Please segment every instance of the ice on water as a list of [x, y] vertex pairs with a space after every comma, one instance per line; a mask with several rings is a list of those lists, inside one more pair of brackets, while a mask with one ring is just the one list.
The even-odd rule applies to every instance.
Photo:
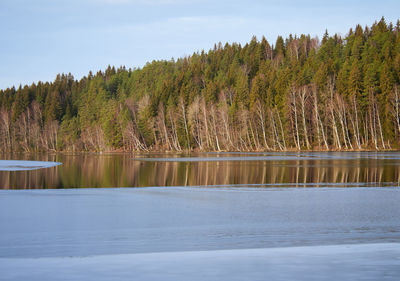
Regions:
[[166, 187], [159, 188], [35, 190], [0, 191], [0, 280], [241, 280], [398, 280], [400, 273], [400, 207], [400, 191], [398, 187], [334, 189], [330, 188], [262, 189], [243, 188], [231, 189]]
[[33, 170], [52, 167], [55, 166], [60, 165], [62, 164], [58, 162], [38, 161], [17, 160], [0, 160], [0, 171], [16, 171]]
[[215, 153], [202, 153], [193, 157], [183, 157], [180, 155], [173, 157], [149, 157], [151, 158], [139, 157], [133, 158], [133, 160], [140, 161], [171, 162], [205, 162], [240, 161], [272, 161], [313, 160], [330, 160], [373, 159], [400, 160], [400, 153], [382, 152], [286, 152], [282, 153], [272, 152], [218, 152]]

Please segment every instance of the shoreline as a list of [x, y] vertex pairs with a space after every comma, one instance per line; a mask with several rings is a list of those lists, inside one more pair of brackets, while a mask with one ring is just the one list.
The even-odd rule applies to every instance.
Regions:
[[379, 149], [379, 150], [366, 148], [368, 149], [336, 149], [326, 150], [322, 149], [300, 150], [293, 149], [281, 150], [219, 150], [206, 150], [202, 151], [198, 150], [183, 150], [179, 151], [163, 150], [136, 150], [132, 151], [124, 150], [115, 150], [93, 151], [72, 151], [67, 150], [57, 151], [24, 151], [2, 152], [0, 150], [0, 155], [24, 154], [28, 155], [35, 154], [72, 154], [76, 153], [81, 154], [137, 154], [135, 153], [144, 154], [157, 154], [161, 153], [166, 154], [205, 154], [209, 153], [222, 154], [227, 154], [231, 153], [234, 154], [241, 153], [245, 154], [250, 153], [296, 153], [319, 152], [327, 152], [325, 153], [334, 152], [396, 152], [400, 152], [400, 148], [392, 149]]

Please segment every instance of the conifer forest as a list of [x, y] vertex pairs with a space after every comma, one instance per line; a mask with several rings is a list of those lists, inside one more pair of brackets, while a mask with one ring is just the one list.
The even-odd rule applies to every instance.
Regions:
[[212, 50], [197, 52], [184, 58], [150, 62], [141, 68], [109, 67], [104, 71], [89, 74], [78, 81], [70, 74], [59, 74], [53, 82], [43, 82], [0, 90], [0, 152], [69, 151], [266, 151], [327, 150], [373, 150], [400, 149], [400, 20], [395, 24], [386, 22], [383, 18], [370, 26], [364, 27], [358, 25], [343, 35], [325, 33], [322, 38], [313, 38], [308, 35], [291, 35], [287, 38], [279, 37], [273, 44], [264, 38], [253, 37], [246, 45], [217, 43]]

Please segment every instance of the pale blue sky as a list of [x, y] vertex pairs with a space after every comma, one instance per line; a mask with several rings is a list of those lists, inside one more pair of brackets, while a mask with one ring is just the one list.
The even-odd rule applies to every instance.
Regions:
[[40, 81], [53, 81], [57, 73], [72, 73], [78, 80], [90, 71], [104, 70], [109, 65], [132, 67], [140, 67], [149, 61], [182, 57], [203, 49], [208, 51], [217, 41], [247, 43], [254, 34], [260, 39], [263, 34], [272, 45], [278, 35], [299, 34], [303, 33], [321, 37], [326, 28], [330, 34], [339, 33], [345, 35], [347, 31], [358, 23], [364, 26], [369, 25], [384, 16], [388, 22], [396, 22], [399, 17], [400, 1], [396, 0], [349, 0], [327, 1], [305, 0], [301, 1], [287, 0], [221, 1], [211, 0], [48, 0], [0, 0], [0, 88]]

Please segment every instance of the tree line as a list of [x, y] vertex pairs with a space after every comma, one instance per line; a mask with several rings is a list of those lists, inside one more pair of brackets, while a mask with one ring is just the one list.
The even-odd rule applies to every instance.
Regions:
[[184, 58], [151, 62], [140, 68], [111, 67], [77, 80], [70, 74], [58, 74], [54, 82], [43, 82], [0, 90], [0, 152], [26, 151], [172, 151], [195, 150], [199, 151], [328, 150], [395, 149], [400, 147], [400, 22], [387, 24], [384, 18], [370, 26], [364, 28], [358, 25], [344, 37], [337, 34], [330, 36], [327, 31], [321, 40], [306, 35], [283, 37], [279, 36], [273, 46], [264, 37], [259, 41], [255, 36], [245, 46], [235, 43], [217, 44], [209, 52], [201, 51]]

